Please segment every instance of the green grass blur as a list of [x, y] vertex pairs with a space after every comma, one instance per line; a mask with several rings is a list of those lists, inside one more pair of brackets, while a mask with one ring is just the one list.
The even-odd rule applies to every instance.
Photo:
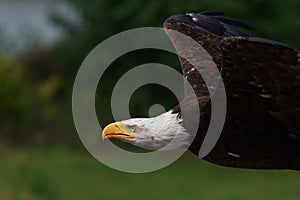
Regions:
[[13, 148], [0, 148], [1, 157], [0, 174], [0, 199], [26, 199], [30, 200], [51, 199], [119, 199], [137, 200], [170, 199], [174, 200], [189, 199], [241, 200], [248, 200], [259, 199], [266, 200], [283, 199], [288, 200], [299, 199], [300, 195], [299, 185], [300, 173], [295, 171], [283, 170], [245, 170], [222, 167], [210, 164], [205, 161], [199, 159], [190, 153], [186, 153], [183, 157], [164, 169], [154, 172], [143, 174], [131, 174], [119, 172], [105, 166], [93, 158], [86, 152], [68, 149], [57, 146], [45, 149], [39, 149], [31, 147]]

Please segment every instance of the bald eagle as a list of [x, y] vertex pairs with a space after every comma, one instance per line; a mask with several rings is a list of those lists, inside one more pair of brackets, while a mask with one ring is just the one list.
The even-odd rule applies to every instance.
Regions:
[[[248, 24], [236, 19], [225, 17], [222, 12], [214, 11], [207, 11], [199, 13], [192, 13], [172, 16], [163, 23], [163, 28], [174, 30], [189, 36], [202, 46], [211, 56], [221, 75], [226, 89], [227, 107], [226, 118], [221, 135], [214, 147], [204, 159], [214, 164], [231, 167], [259, 169], [289, 169], [300, 170], [300, 55], [299, 51], [278, 42], [260, 38], [251, 37], [239, 30], [239, 28], [254, 29]], [[211, 111], [211, 99], [206, 85], [198, 71], [193, 69], [192, 65], [183, 58], [179, 57], [184, 78], [192, 85], [197, 97], [198, 102], [191, 104], [187, 93], [181, 104], [176, 106], [167, 112], [152, 118], [135, 118], [109, 124], [103, 130], [102, 137], [110, 139], [115, 138], [148, 150], [158, 150], [170, 142], [176, 134], [177, 140], [171, 148], [185, 147], [197, 155], [202, 144], [210, 121]], [[200, 109], [200, 121], [195, 138], [190, 139], [191, 119], [182, 117], [180, 106], [186, 106], [186, 109], [192, 111], [197, 105]], [[168, 35], [178, 52], [183, 50], [194, 51], [190, 46], [178, 48], [172, 35]]]

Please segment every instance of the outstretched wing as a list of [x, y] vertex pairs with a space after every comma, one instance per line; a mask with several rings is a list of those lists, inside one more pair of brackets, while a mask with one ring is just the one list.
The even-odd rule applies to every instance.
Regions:
[[[192, 120], [184, 120], [185, 128], [194, 132], [194, 127], [197, 126], [197, 128], [205, 134], [197, 134], [197, 136], [194, 140], [191, 150], [198, 155], [199, 150], [210, 122], [210, 96], [207, 84], [200, 74], [214, 74], [210, 72], [215, 70], [216, 66], [220, 72], [221, 71], [222, 65], [222, 50], [220, 45], [223, 38], [230, 36], [247, 36], [235, 27], [254, 29], [245, 23], [235, 19], [224, 17], [222, 12], [214, 11], [208, 11], [195, 14], [184, 14], [171, 16], [164, 22], [163, 26], [166, 30], [166, 32], [174, 45], [179, 55], [184, 55], [185, 58], [179, 57], [180, 62], [181, 64], [183, 77], [187, 80], [188, 83], [185, 82], [185, 99], [181, 102], [181, 106], [185, 106], [187, 118], [192, 119], [194, 118], [194, 106], [199, 106], [201, 111], [200, 124], [194, 124]], [[197, 57], [195, 53], [203, 50], [199, 49], [199, 45], [195, 46], [187, 41], [182, 41], [182, 38], [177, 36], [173, 31], [179, 32], [191, 38], [203, 47], [206, 52]], [[195, 68], [186, 58], [187, 58], [194, 63], [200, 64], [201, 72], [195, 69]], [[195, 93], [199, 101], [195, 103], [194, 99], [189, 98], [191, 93]], [[176, 105], [172, 110], [180, 113], [180, 105]], [[189, 84], [192, 86], [193, 91], [190, 91], [190, 87], [186, 85]], [[209, 57], [206, 56], [208, 51]]]
[[299, 51], [293, 49], [273, 41], [258, 38], [226, 37], [220, 43], [222, 55], [222, 77], [226, 88], [227, 104], [227, 116], [225, 125], [222, 134], [215, 151], [211, 152], [207, 159], [212, 162], [227, 166], [231, 166], [247, 168], [279, 168], [300, 169], [300, 72]]
[[[252, 28], [246, 23], [219, 15], [223, 13], [210, 11], [202, 13], [172, 16], [164, 22], [164, 27], [186, 34], [198, 42], [210, 55], [221, 74], [226, 89], [227, 101], [227, 112], [225, 125], [221, 137], [213, 150], [205, 159], [216, 164], [247, 168], [285, 168], [300, 169], [300, 102], [300, 80], [299, 51], [295, 50], [276, 42], [257, 38], [250, 38], [235, 27]], [[192, 86], [197, 95], [202, 113], [198, 134], [190, 148], [197, 155], [201, 146], [210, 118], [209, 94], [205, 83], [200, 75], [187, 60], [180, 58], [183, 75]], [[198, 50], [193, 47], [182, 44], [170, 35], [169, 35], [177, 50], [193, 56], [193, 52]], [[212, 63], [202, 66], [207, 70], [213, 67]], [[202, 63], [202, 58], [192, 58]]]
[[[265, 111], [275, 118], [287, 131], [286, 133], [293, 137], [300, 136], [300, 61], [300, 52], [276, 42], [258, 38], [227, 37], [221, 41], [222, 51], [222, 77], [226, 86], [229, 103], [234, 102], [235, 109], [240, 110], [251, 105], [251, 109], [257, 113], [254, 115], [259, 115], [258, 111]], [[239, 118], [243, 116], [235, 116]]]
[[[208, 52], [211, 57], [207, 57], [204, 55], [200, 57], [196, 57], [192, 54], [200, 50], [190, 44], [183, 41], [179, 41], [180, 38], [176, 38], [177, 35], [173, 35], [172, 32], [166, 31], [179, 54], [190, 58], [195, 63], [201, 63], [203, 67], [201, 67], [202, 72], [208, 74], [210, 70], [216, 66], [221, 70], [222, 62], [222, 50], [220, 45], [222, 38], [230, 36], [238, 36], [243, 37], [248, 36], [240, 31], [235, 27], [241, 27], [250, 29], [254, 29], [247, 24], [241, 21], [235, 19], [222, 16], [224, 13], [217, 11], [206, 11], [199, 13], [192, 13], [172, 16], [165, 21], [163, 27], [168, 30], [169, 29], [177, 31], [190, 37], [197, 42]], [[185, 78], [193, 88], [198, 97], [209, 97], [209, 93], [207, 89], [206, 84], [197, 70], [195, 70], [194, 66], [185, 59], [181, 57], [179, 57], [181, 63], [183, 75]], [[187, 97], [191, 91], [186, 86], [185, 89], [185, 93]]]

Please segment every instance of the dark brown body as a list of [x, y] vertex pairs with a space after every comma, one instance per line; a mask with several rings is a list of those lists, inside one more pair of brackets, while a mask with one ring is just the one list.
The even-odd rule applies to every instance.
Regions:
[[[177, 15], [170, 18], [164, 23], [164, 27], [186, 34], [198, 42], [211, 56], [218, 67], [225, 85], [227, 100], [227, 108], [226, 119], [221, 136], [213, 149], [204, 159], [208, 161], [219, 165], [242, 168], [269, 169], [291, 169], [300, 170], [300, 72], [299, 51], [290, 48], [276, 42], [262, 39], [247, 37], [226, 24], [214, 19], [204, 27], [200, 26], [202, 21], [209, 20], [211, 16], [201, 16], [199, 21], [195, 24], [184, 16]], [[197, 135], [189, 149], [197, 155], [207, 131], [211, 116], [210, 97], [204, 81], [197, 71], [187, 73], [193, 66], [184, 59], [180, 58], [183, 74], [192, 86], [198, 98], [198, 102], [191, 102], [187, 92], [183, 105], [192, 111], [194, 106], [200, 106], [201, 112], [201, 118]], [[171, 33], [168, 33], [178, 52], [190, 54], [194, 51], [198, 51], [194, 47], [183, 44], [173, 38]], [[193, 123], [187, 117], [183, 122], [186, 129], [191, 129]], [[173, 112], [180, 112], [180, 107], [176, 106]], [[192, 58], [196, 60], [202, 58]]]

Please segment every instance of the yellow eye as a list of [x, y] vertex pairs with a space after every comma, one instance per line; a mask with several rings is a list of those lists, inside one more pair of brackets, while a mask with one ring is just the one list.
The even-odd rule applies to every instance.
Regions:
[[131, 132], [135, 132], [136, 130], [136, 126], [130, 126], [130, 128]]

